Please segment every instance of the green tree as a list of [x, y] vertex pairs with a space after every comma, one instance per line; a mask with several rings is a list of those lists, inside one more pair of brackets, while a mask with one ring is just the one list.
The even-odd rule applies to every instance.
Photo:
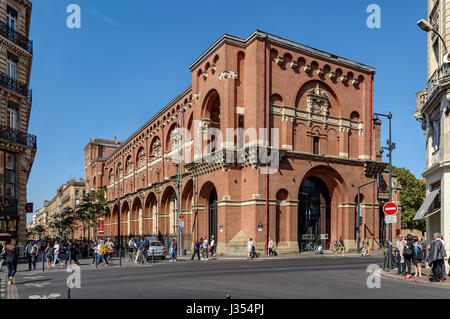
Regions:
[[39, 240], [45, 232], [45, 228], [41, 225], [38, 225], [33, 228], [33, 234], [37, 235], [38, 237]]
[[100, 190], [96, 191], [92, 191], [86, 194], [82, 197], [82, 201], [76, 213], [78, 220], [83, 222], [83, 226], [88, 225], [88, 227], [94, 228], [94, 233], [96, 233], [98, 226], [98, 219], [106, 215], [107, 211], [107, 202], [104, 190]]
[[412, 221], [423, 202], [426, 194], [426, 188], [425, 184], [416, 178], [408, 169], [393, 167], [393, 174], [395, 174], [402, 188], [400, 192], [401, 214], [401, 224], [403, 228], [417, 229], [424, 232], [426, 227], [424, 219], [416, 221]]
[[75, 210], [71, 207], [65, 207], [59, 215], [55, 216], [53, 220], [49, 223], [49, 227], [53, 229], [58, 235], [58, 236], [62, 238], [71, 237], [73, 238], [74, 231], [78, 228], [76, 215]]

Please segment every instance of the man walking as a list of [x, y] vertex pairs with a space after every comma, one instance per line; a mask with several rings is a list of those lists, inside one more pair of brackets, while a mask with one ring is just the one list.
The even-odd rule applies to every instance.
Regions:
[[194, 244], [194, 252], [191, 259], [192, 261], [197, 253], [198, 259], [199, 261], [200, 259], [200, 251], [201, 243], [203, 239], [204, 238], [200, 238], [200, 241], [195, 241]]
[[442, 262], [446, 256], [446, 253], [442, 242], [440, 239], [440, 233], [436, 232], [433, 236], [433, 241], [429, 248], [429, 253], [427, 259], [427, 261], [432, 267], [433, 276], [430, 278], [430, 282], [435, 282], [444, 281], [443, 276], [441, 265]]
[[406, 243], [403, 239], [403, 236], [401, 235], [398, 236], [397, 245], [397, 260], [398, 274], [402, 274], [405, 275], [405, 261], [403, 255], [403, 250]]
[[176, 239], [174, 236], [173, 241], [171, 245], [172, 246], [171, 249], [171, 258], [170, 258], [172, 262], [176, 262], [177, 260], [177, 244]]
[[208, 240], [205, 236], [202, 244], [202, 260], [207, 260], [208, 258]]
[[33, 265], [33, 269], [36, 270], [36, 263], [39, 252], [37, 244], [31, 241], [29, 241], [25, 248], [25, 256], [27, 260], [29, 268], [28, 271], [30, 271], [32, 270], [31, 265]]
[[215, 245], [216, 246], [214, 237], [212, 234], [211, 238], [210, 247], [210, 251], [211, 257], [213, 257], [215, 253], [215, 247], [216, 249]]

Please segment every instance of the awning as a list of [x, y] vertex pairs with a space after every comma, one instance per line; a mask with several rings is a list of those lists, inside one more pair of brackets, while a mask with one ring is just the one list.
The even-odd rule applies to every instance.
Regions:
[[440, 207], [439, 209], [437, 209], [426, 215], [424, 218], [427, 218], [431, 216], [432, 215], [437, 214], [435, 213], [440, 213], [441, 211]]
[[[420, 220], [424, 218], [426, 213], [440, 190], [440, 188], [437, 188], [429, 193], [413, 219], [413, 221], [418, 220]], [[427, 216], [427, 217], [431, 215], [431, 214]]]

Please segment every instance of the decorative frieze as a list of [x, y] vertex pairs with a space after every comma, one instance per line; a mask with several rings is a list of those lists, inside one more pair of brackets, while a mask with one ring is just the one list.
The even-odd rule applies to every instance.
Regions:
[[238, 75], [238, 73], [233, 71], [224, 71], [218, 76], [219, 80], [226, 79], [237, 79]]

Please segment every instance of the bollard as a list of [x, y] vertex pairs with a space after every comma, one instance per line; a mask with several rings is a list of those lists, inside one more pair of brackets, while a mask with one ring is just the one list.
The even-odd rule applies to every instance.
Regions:
[[71, 299], [70, 295], [71, 291], [70, 287], [69, 289], [68, 287], [67, 294], [69, 300]]
[[152, 265], [154, 262], [154, 249], [152, 249]]

